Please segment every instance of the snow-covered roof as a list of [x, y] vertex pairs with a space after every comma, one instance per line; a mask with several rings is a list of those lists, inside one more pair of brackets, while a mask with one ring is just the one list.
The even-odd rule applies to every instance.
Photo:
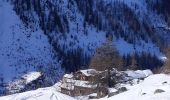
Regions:
[[85, 70], [80, 70], [80, 73], [81, 71], [84, 75], [88, 76], [92, 76], [96, 74], [98, 72], [94, 69], [89, 69]]
[[21, 77], [24, 78], [26, 81], [26, 83], [29, 83], [37, 79], [42, 75], [41, 72], [30, 72]]
[[167, 61], [169, 59], [167, 58], [168, 57], [162, 56], [158, 58], [163, 61]]
[[74, 90], [74, 86], [73, 83], [62, 83], [60, 87], [68, 90]]
[[128, 71], [124, 71], [124, 74], [125, 72], [128, 76], [129, 77], [133, 79], [144, 78], [145, 78], [153, 74], [151, 70], [140, 70], [134, 71], [130, 70]]
[[67, 78], [73, 78], [73, 75], [71, 74], [66, 74], [62, 77]]
[[66, 82], [62, 83], [61, 86], [61, 87], [69, 90], [73, 90], [74, 88], [74, 86], [82, 87], [89, 88], [93, 88], [97, 87], [97, 85], [93, 85], [88, 82], [89, 81], [75, 80], [71, 79], [67, 79]]
[[87, 81], [75, 80], [75, 86], [77, 86], [89, 88], [94, 88], [98, 86], [96, 85], [92, 85]]

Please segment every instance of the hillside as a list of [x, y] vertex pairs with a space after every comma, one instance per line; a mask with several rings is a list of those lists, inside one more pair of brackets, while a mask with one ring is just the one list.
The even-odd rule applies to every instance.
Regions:
[[[12, 4], [11, 6], [10, 3], [3, 1], [0, 1], [0, 23], [1, 21], [0, 28], [0, 43], [1, 41], [0, 48], [0, 71], [1, 69], [0, 76], [0, 80], [1, 78], [0, 84], [5, 84], [7, 85], [13, 81], [15, 81], [19, 78], [25, 74], [29, 72], [41, 70], [45, 73], [46, 79], [48, 84], [55, 83], [51, 80], [56, 80], [55, 82], [60, 78], [63, 73], [63, 70], [59, 62], [57, 62], [57, 58], [54, 58], [54, 54], [53, 49], [49, 43], [48, 44], [48, 40], [47, 36], [45, 36], [41, 30], [38, 30], [34, 32], [32, 31], [28, 28], [26, 28], [22, 22], [13, 10]], [[53, 69], [55, 77], [53, 77], [48, 73]], [[5, 88], [6, 88], [1, 85], [0, 87]]]
[[[50, 86], [58, 82], [65, 73], [74, 72], [80, 69], [88, 68], [89, 63], [97, 48], [101, 46], [110, 36], [114, 37], [112, 43], [125, 61], [132, 60], [132, 55], [135, 54], [139, 67], [138, 69], [149, 69], [153, 70], [158, 68], [163, 65], [162, 58], [165, 58], [165, 50], [170, 43], [170, 21], [169, 16], [170, 16], [168, 0], [95, 0], [1, 0], [0, 3], [0, 72], [0, 95], [5, 95], [14, 93], [24, 91]], [[23, 79], [23, 76], [33, 73], [42, 73], [43, 75], [27, 85], [26, 79]], [[32, 83], [36, 83], [38, 82], [34, 88], [29, 87], [28, 89], [24, 88]], [[14, 87], [19, 84], [19, 88]], [[125, 66], [129, 66], [128, 62]]]
[[[164, 1], [157, 2], [155, 1], [149, 1], [141, 0], [143, 1], [125, 0], [100, 0], [96, 1], [90, 0], [81, 1], [75, 0], [67, 0], [63, 1], [59, 0], [49, 0], [45, 1], [43, 0], [31, 1], [17, 0], [13, 0], [12, 4], [14, 5], [14, 10], [24, 24], [29, 27], [34, 31], [40, 28], [48, 38], [49, 43], [51, 44], [56, 54], [61, 61], [62, 59], [62, 66], [67, 70], [65, 71], [71, 72], [78, 69], [82, 66], [87, 66], [89, 60], [94, 53], [96, 48], [100, 46], [106, 39], [109, 33], [114, 36], [114, 42], [120, 54], [124, 55], [136, 52], [138, 53], [143, 52], [152, 53], [150, 54], [155, 55], [159, 58], [164, 55], [162, 51], [166, 46], [169, 42], [169, 30], [167, 30], [168, 24], [169, 23], [165, 17], [168, 15], [158, 13], [159, 9], [155, 9], [154, 7], [158, 8], [157, 5], [164, 5]], [[165, 12], [169, 8], [164, 8]], [[122, 48], [127, 48], [127, 50], [123, 50]]]

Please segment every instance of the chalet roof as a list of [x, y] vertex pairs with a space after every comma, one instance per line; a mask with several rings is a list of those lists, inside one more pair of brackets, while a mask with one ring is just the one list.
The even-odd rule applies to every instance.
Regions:
[[73, 75], [71, 74], [66, 74], [62, 77], [66, 78], [70, 78], [69, 79], [73, 78]]
[[42, 73], [40, 72], [30, 72], [25, 75], [21, 77], [25, 80], [26, 80], [26, 82], [27, 84], [33, 81], [38, 79], [38, 78], [42, 76]]
[[71, 83], [63, 83], [63, 85], [62, 83], [60, 87], [68, 90], [74, 90], [74, 85]]
[[97, 74], [97, 71], [94, 69], [88, 69], [86, 70], [80, 70], [80, 72], [81, 72], [86, 76], [93, 76]]
[[73, 90], [74, 88], [74, 86], [82, 87], [89, 88], [96, 88], [97, 86], [98, 85], [93, 85], [88, 82], [89, 81], [75, 80], [71, 79], [67, 79], [67, 82], [63, 83], [61, 86], [61, 87], [69, 90]]
[[93, 88], [97, 87], [97, 85], [93, 85], [91, 84], [87, 81], [75, 80], [75, 86], [84, 87], [89, 88]]

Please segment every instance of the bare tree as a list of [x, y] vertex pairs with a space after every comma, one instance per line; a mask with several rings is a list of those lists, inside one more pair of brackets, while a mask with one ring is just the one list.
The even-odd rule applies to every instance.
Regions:
[[103, 44], [100, 48], [97, 49], [95, 54], [92, 58], [91, 60], [90, 67], [97, 70], [102, 71], [109, 69], [115, 68], [119, 57], [117, 50], [114, 48], [113, 44], [109, 41], [107, 41], [107, 42]]
[[163, 72], [166, 73], [170, 73], [170, 47], [166, 49], [166, 56], [167, 58], [165, 64], [163, 68]]
[[130, 69], [134, 70], [137, 69], [137, 63], [136, 58], [134, 53], [130, 56], [132, 57], [131, 62]]
[[99, 71], [103, 71], [107, 70], [107, 74], [108, 72], [107, 77], [108, 77], [107, 79], [109, 87], [111, 86], [111, 71], [113, 68], [122, 69], [122, 66], [120, 66], [124, 63], [123, 62], [120, 57], [118, 53], [111, 40], [111, 38], [108, 38], [108, 41], [101, 46], [101, 47], [97, 49], [95, 54], [92, 59], [90, 64], [90, 68], [91, 68], [95, 69]]

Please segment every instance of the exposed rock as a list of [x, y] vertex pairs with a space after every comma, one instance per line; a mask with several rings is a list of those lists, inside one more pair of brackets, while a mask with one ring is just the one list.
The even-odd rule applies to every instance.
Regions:
[[121, 93], [127, 91], [127, 88], [126, 87], [122, 87], [118, 89], [119, 93]]
[[161, 84], [167, 84], [169, 82], [166, 81]]
[[154, 93], [155, 94], [165, 92], [164, 90], [160, 89], [156, 89]]
[[148, 93], [142, 93], [142, 95], [146, 95]]
[[122, 87], [117, 90], [119, 91], [109, 93], [108, 96], [108, 98], [112, 96], [116, 95], [123, 92], [127, 91], [127, 88], [126, 87]]
[[113, 92], [108, 94], [108, 98], [113, 96], [119, 94], [119, 91], [115, 91], [117, 92]]

